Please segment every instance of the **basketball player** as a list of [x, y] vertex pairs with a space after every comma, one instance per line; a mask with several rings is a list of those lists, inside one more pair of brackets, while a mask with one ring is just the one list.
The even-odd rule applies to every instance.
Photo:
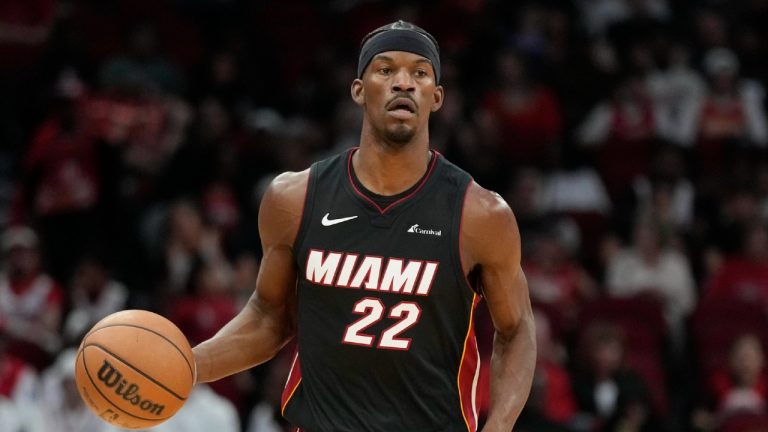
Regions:
[[510, 432], [529, 394], [536, 355], [532, 315], [526, 282], [520, 267], [520, 238], [513, 212], [498, 195], [479, 186], [465, 173], [429, 147], [428, 118], [443, 103], [438, 43], [424, 30], [401, 20], [371, 32], [362, 42], [357, 77], [351, 84], [351, 97], [365, 111], [359, 147], [323, 161], [302, 172], [281, 174], [272, 182], [263, 199], [258, 220], [264, 254], [255, 292], [243, 310], [211, 339], [194, 348], [198, 382], [213, 381], [269, 360], [293, 337], [297, 337], [297, 350], [283, 395], [282, 414], [301, 431], [474, 432], [477, 428], [476, 396], [479, 362], [473, 327], [474, 310], [484, 297], [496, 328], [491, 365], [491, 405], [484, 432]]

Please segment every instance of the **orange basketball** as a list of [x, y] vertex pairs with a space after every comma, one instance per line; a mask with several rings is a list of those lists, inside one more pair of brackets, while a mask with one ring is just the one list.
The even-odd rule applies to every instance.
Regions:
[[97, 323], [83, 339], [76, 358], [76, 381], [81, 397], [94, 413], [105, 421], [122, 428], [133, 429], [147, 428], [163, 422], [173, 416], [185, 402], [194, 384], [194, 359], [190, 345], [180, 330], [166, 318], [151, 312], [140, 310], [127, 310], [112, 314]]

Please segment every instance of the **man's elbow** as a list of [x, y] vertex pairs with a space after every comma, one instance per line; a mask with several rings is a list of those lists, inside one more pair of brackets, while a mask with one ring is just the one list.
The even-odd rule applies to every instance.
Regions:
[[530, 314], [526, 314], [519, 320], [513, 324], [495, 329], [495, 342], [506, 345], [515, 344], [519, 344], [536, 348], [536, 339], [535, 324], [532, 313]]

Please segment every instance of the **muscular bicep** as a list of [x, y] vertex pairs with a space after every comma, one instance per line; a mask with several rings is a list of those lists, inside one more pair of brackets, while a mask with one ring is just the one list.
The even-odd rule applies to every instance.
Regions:
[[521, 256], [520, 234], [512, 211], [502, 198], [496, 194], [472, 185], [465, 206], [465, 219], [463, 234], [467, 250], [464, 254], [470, 262], [464, 263], [465, 268], [479, 270], [482, 291], [489, 309], [496, 331], [502, 335], [513, 335], [521, 320], [531, 317], [531, 309], [527, 283], [520, 264]]
[[482, 272], [483, 293], [497, 333], [504, 335], [510, 335], [514, 334], [519, 325], [520, 321], [530, 315], [531, 311], [526, 279], [518, 264], [517, 272], [510, 269], [494, 267], [486, 267]]
[[275, 325], [292, 334], [295, 328], [296, 284], [297, 268], [293, 248], [293, 243], [299, 228], [306, 187], [306, 172], [301, 173], [286, 173], [275, 179], [266, 192], [259, 210], [259, 230], [262, 240], [263, 256], [254, 293], [249, 301], [249, 306], [255, 308], [263, 315], [273, 320]]
[[292, 251], [286, 247], [275, 246], [265, 248], [255, 289], [249, 301], [248, 306], [254, 308], [263, 316], [269, 318], [273, 325], [287, 336], [292, 335], [295, 329], [296, 281], [296, 270]]

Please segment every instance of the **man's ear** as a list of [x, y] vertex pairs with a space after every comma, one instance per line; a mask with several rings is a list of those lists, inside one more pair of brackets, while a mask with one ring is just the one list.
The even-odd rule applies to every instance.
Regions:
[[364, 102], [364, 92], [363, 83], [361, 79], [356, 79], [352, 82], [350, 91], [351, 95], [353, 101], [360, 106], [363, 106]]
[[433, 103], [431, 107], [431, 111], [434, 112], [438, 111], [442, 106], [444, 99], [444, 88], [438, 85], [435, 90], [433, 97]]

